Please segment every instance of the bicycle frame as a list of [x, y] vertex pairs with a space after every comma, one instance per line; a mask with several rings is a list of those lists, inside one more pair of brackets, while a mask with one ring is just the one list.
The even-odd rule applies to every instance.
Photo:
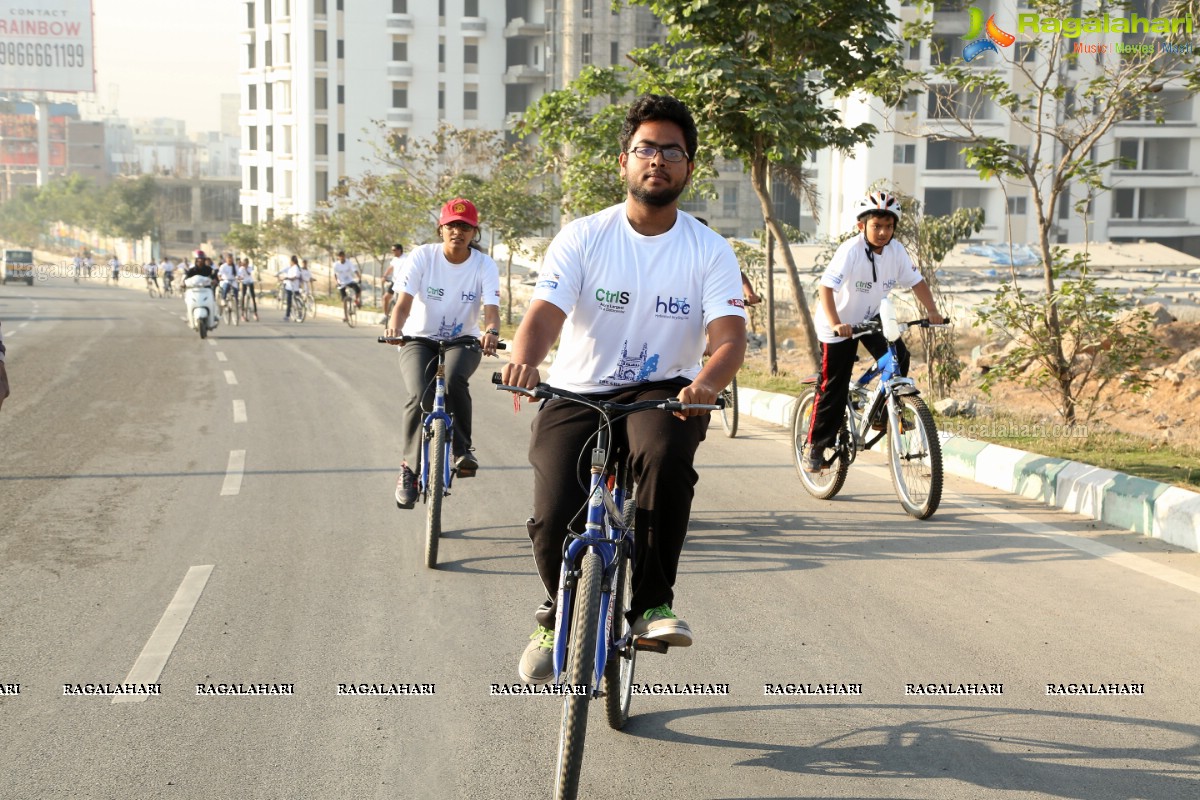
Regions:
[[610, 651], [620, 650], [629, 644], [626, 640], [612, 641], [613, 622], [611, 608], [612, 593], [620, 547], [628, 547], [631, 561], [634, 553], [632, 527], [626, 527], [622, 510], [628, 493], [623, 474], [626, 470], [611, 470], [606, 467], [609, 431], [602, 421], [593, 451], [587, 521], [584, 534], [570, 534], [565, 544], [558, 590], [553, 658], [555, 683], [561, 683], [563, 670], [566, 662], [567, 635], [558, 635], [567, 631], [571, 625], [563, 625], [563, 620], [571, 620], [573, 591], [579, 575], [576, 565], [586, 552], [596, 552], [602, 558], [603, 574], [599, 616], [605, 623], [597, 639], [591, 687], [592, 695], [596, 696]]
[[453, 430], [453, 416], [446, 411], [445, 397], [446, 393], [445, 368], [446, 343], [440, 343], [438, 350], [438, 362], [435, 375], [435, 387], [433, 408], [424, 418], [422, 422], [421, 467], [418, 477], [418, 488], [423, 498], [430, 483], [429, 479], [430, 449], [434, 422], [439, 419], [445, 420], [446, 432], [444, 445], [443, 471], [443, 489], [448, 494], [451, 487], [453, 475], [452, 454]]

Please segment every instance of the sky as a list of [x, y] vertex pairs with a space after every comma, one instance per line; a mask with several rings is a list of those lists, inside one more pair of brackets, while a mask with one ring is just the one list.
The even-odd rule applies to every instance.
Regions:
[[186, 121], [188, 133], [220, 129], [220, 94], [239, 93], [238, 76], [240, 60], [238, 37], [245, 25], [245, 5], [239, 0], [93, 0], [97, 100], [108, 110], [127, 118], [167, 117]]

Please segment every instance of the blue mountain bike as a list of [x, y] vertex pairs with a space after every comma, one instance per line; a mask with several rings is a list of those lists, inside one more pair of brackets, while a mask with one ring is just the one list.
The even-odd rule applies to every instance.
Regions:
[[556, 775], [555, 800], [573, 800], [577, 794], [586, 734], [588, 705], [593, 698], [604, 697], [608, 725], [620, 730], [628, 721], [637, 651], [644, 650], [666, 653], [668, 644], [650, 639], [634, 639], [628, 618], [633, 594], [635, 489], [627, 460], [612, 449], [612, 423], [629, 414], [650, 409], [672, 412], [690, 408], [718, 410], [722, 405], [683, 404], [674, 399], [617, 403], [593, 398], [541, 384], [532, 390], [503, 385], [501, 374], [495, 373], [492, 379], [498, 389], [516, 392], [541, 400], [564, 399], [598, 411], [598, 425], [591, 451], [590, 485], [584, 534], [568, 531], [557, 593], [557, 616], [553, 649], [554, 683], [562, 687], [564, 696]]
[[[802, 380], [809, 387], [796, 402], [792, 426], [793, 456], [799, 478], [806, 491], [817, 499], [831, 499], [840, 491], [858, 451], [869, 449], [886, 436], [889, 470], [895, 492], [906, 513], [918, 519], [928, 519], [939, 507], [943, 483], [942, 459], [938, 435], [932, 416], [913, 380], [900, 375], [894, 339], [889, 339], [887, 352], [850, 387], [844, 421], [838, 432], [834, 446], [822, 453], [824, 469], [818, 474], [805, 471], [804, 463], [819, 377], [814, 375]], [[884, 330], [881, 321], [869, 321], [852, 327], [854, 338]], [[939, 327], [924, 319], [898, 324], [900, 332], [913, 327]], [[873, 392], [867, 388], [877, 377], [880, 382]]]
[[[430, 569], [436, 568], [441, 530], [442, 500], [448, 495], [456, 472], [452, 452], [454, 416], [446, 411], [446, 391], [445, 358], [447, 351], [461, 347], [479, 350], [481, 344], [476, 337], [468, 335], [445, 340], [416, 336], [403, 336], [396, 338], [378, 337], [380, 343], [398, 345], [413, 342], [422, 343], [437, 349], [437, 360], [433, 406], [421, 423], [422, 442], [419, 451], [419, 463], [415, 471], [418, 483], [418, 493], [426, 507], [425, 564]], [[496, 349], [505, 349], [505, 344], [499, 343]]]

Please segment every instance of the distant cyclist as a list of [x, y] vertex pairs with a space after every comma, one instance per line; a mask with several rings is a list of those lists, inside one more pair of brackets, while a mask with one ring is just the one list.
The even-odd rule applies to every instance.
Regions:
[[[337, 283], [339, 295], [344, 302], [346, 298], [346, 292], [353, 290], [356, 306], [361, 306], [361, 274], [356, 265], [347, 261], [345, 252], [338, 250], [337, 259], [333, 266], [334, 277]], [[346, 317], [344, 313], [344, 322]]]
[[[479, 216], [474, 204], [463, 198], [456, 198], [442, 206], [437, 229], [441, 243], [424, 244], [410, 251], [403, 278], [385, 335], [393, 338], [405, 334], [443, 340], [466, 335], [480, 337], [482, 354], [495, 355], [499, 337], [499, 281], [497, 265], [489, 256], [469, 246], [479, 234]], [[417, 485], [413, 469], [418, 463], [421, 420], [425, 409], [431, 408], [437, 357], [437, 348], [413, 341], [400, 350], [400, 369], [405, 395], [401, 416], [403, 459], [394, 499], [401, 508], [411, 508], [416, 499]], [[468, 381], [481, 363], [481, 351], [457, 347], [446, 354], [446, 411], [454, 416], [452, 451], [459, 478], [473, 477], [480, 466], [472, 451], [472, 405]], [[481, 331], [479, 324], [481, 309], [486, 330]]]
[[379, 323], [386, 326], [390, 313], [391, 307], [395, 297], [395, 283], [402, 280], [403, 258], [404, 249], [402, 244], [396, 242], [392, 247], [392, 257], [388, 266], [382, 277], [383, 289], [383, 316]]
[[236, 268], [230, 253], [224, 254], [222, 262], [217, 270], [220, 290], [220, 300], [223, 305], [226, 301], [229, 293], [232, 291], [236, 299], [237, 295], [237, 281]]
[[[821, 365], [808, 437], [808, 451], [802, 466], [807, 472], [820, 473], [824, 465], [823, 451], [834, 446], [837, 434], [843, 421], [854, 361], [860, 340], [875, 359], [887, 352], [887, 341], [882, 333], [867, 334], [857, 339], [852, 338], [852, 326], [879, 318], [881, 300], [895, 287], [911, 288], [934, 324], [944, 322], [929, 288], [902, 245], [893, 238], [902, 213], [899, 199], [885, 191], [871, 193], [857, 201], [854, 211], [859, 235], [843, 243], [836, 251], [820, 281], [818, 310], [813, 319], [821, 346]], [[909, 352], [902, 341], [896, 341], [899, 374], [906, 376], [909, 364]]]
[[257, 305], [255, 288], [256, 280], [255, 271], [247, 258], [242, 258], [238, 264], [236, 274], [241, 287], [241, 304], [245, 303], [247, 296], [252, 306], [255, 321], [258, 321]]
[[152, 285], [161, 292], [161, 288], [158, 279], [158, 264], [151, 258], [145, 266], [145, 276], [148, 285]]

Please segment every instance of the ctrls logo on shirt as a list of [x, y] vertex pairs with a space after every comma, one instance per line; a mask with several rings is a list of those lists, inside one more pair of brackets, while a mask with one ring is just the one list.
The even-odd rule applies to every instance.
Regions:
[[963, 54], [964, 60], [969, 63], [985, 51], [999, 52], [997, 45], [1004, 47], [1009, 47], [1015, 42], [1015, 36], [1002, 30], [995, 24], [995, 14], [988, 17], [986, 27], [983, 22], [983, 13], [978, 7], [970, 7], [969, 12], [969, 31], [962, 39], [971, 41], [964, 47]]

